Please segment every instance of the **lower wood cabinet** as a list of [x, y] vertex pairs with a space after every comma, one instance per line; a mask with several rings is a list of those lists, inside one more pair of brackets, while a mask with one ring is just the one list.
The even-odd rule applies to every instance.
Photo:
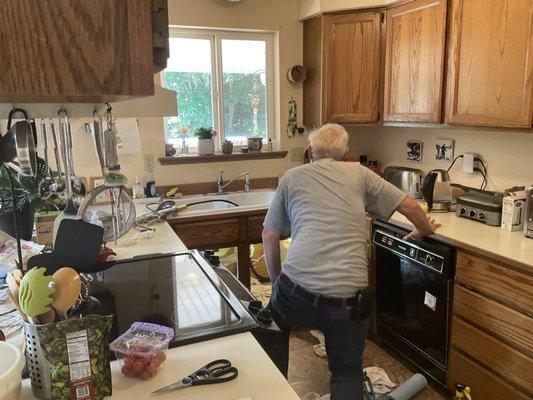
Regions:
[[180, 238], [189, 249], [198, 249], [213, 248], [227, 246], [236, 246], [239, 242], [239, 219], [221, 219], [221, 220], [187, 223], [174, 225], [174, 229]]
[[250, 287], [250, 244], [259, 243], [262, 241], [262, 236], [263, 222], [267, 211], [256, 212], [252, 213], [242, 213], [224, 214], [184, 218], [169, 221], [174, 230], [186, 246], [190, 249], [214, 249], [226, 247], [237, 247], [238, 253], [238, 278], [245, 286]]
[[531, 301], [533, 293], [533, 272], [522, 270], [464, 252], [458, 251], [457, 260], [456, 283], [454, 289], [454, 298], [448, 370], [448, 386], [452, 391], [456, 382], [471, 386], [473, 399], [502, 400], [533, 399], [533, 302]]

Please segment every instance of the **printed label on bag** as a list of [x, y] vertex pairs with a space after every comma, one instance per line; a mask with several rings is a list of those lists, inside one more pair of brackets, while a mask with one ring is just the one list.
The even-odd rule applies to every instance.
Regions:
[[68, 356], [71, 386], [72, 399], [76, 400], [87, 399], [92, 399], [94, 391], [93, 388], [92, 376], [88, 344], [87, 331], [83, 330], [66, 334]]
[[431, 309], [432, 311], [436, 311], [437, 298], [428, 292], [426, 290], [424, 300], [424, 305]]

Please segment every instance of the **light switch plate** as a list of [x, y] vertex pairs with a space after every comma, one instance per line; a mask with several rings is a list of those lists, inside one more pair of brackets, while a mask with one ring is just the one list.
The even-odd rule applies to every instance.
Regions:
[[303, 162], [303, 154], [304, 152], [303, 147], [299, 146], [301, 147], [291, 147], [289, 151], [290, 159], [291, 162]]
[[143, 154], [144, 170], [147, 171], [153, 171], [154, 169], [155, 162], [155, 158], [154, 154]]

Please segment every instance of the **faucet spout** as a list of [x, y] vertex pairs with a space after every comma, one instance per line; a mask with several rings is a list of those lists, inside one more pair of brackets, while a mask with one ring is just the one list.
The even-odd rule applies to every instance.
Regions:
[[217, 190], [218, 194], [223, 193], [224, 189], [225, 188], [237, 180], [243, 177], [244, 176], [246, 176], [244, 192], [249, 192], [250, 190], [250, 184], [249, 173], [247, 172], [243, 172], [231, 180], [227, 182], [224, 182], [222, 178], [222, 173], [221, 176], [217, 181]]

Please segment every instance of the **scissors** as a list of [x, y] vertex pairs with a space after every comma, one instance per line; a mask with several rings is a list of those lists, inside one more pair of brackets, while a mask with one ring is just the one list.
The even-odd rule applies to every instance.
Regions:
[[173, 391], [179, 389], [186, 388], [191, 386], [215, 384], [230, 381], [234, 379], [238, 376], [238, 369], [232, 366], [231, 361], [224, 359], [219, 359], [211, 362], [202, 367], [193, 373], [176, 382], [152, 392], [151, 395], [156, 395]]

